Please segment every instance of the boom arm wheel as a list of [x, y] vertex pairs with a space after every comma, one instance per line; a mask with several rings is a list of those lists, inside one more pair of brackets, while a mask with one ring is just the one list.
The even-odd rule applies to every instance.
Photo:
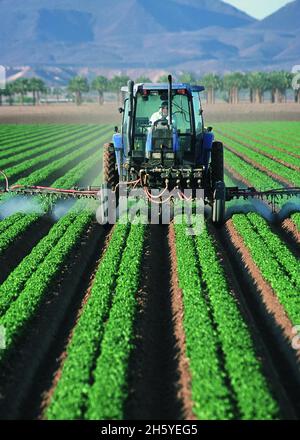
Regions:
[[224, 182], [220, 181], [216, 183], [215, 188], [213, 195], [212, 216], [212, 222], [217, 226], [222, 226], [224, 222], [225, 218], [225, 212], [226, 192], [226, 188]]

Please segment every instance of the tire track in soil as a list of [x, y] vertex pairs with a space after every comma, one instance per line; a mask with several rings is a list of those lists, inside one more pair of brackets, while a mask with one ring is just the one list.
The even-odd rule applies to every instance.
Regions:
[[171, 302], [177, 300], [171, 278], [172, 270], [171, 258], [174, 258], [174, 254], [170, 253], [168, 231], [168, 226], [150, 225], [147, 231], [145, 249], [141, 269], [141, 287], [137, 297], [139, 310], [135, 326], [135, 348], [132, 354], [129, 365], [129, 395], [125, 410], [125, 419], [134, 420], [180, 420], [185, 417], [188, 407], [183, 403], [180, 373], [180, 351], [178, 345], [178, 322], [182, 317], [178, 312], [179, 304], [177, 304], [177, 315]]
[[219, 253], [221, 262], [230, 286], [239, 302], [242, 313], [249, 325], [258, 355], [262, 359], [264, 371], [270, 382], [274, 393], [281, 407], [284, 419], [298, 419], [300, 415], [300, 399], [299, 390], [300, 385], [299, 368], [300, 350], [297, 352], [292, 349], [290, 343], [292, 336], [292, 325], [283, 307], [279, 302], [270, 285], [264, 280], [259, 269], [255, 264], [243, 241], [236, 231], [230, 219], [224, 228], [219, 230], [209, 225], [210, 233], [214, 236]]
[[25, 335], [18, 343], [13, 353], [9, 356], [0, 373], [0, 419], [40, 419], [45, 397], [51, 388], [58, 370], [65, 355], [65, 351], [72, 331], [77, 322], [80, 311], [84, 302], [95, 272], [103, 251], [106, 235], [106, 231], [100, 225], [93, 223], [89, 228], [72, 254], [69, 262], [64, 266], [58, 279], [54, 281], [53, 286], [47, 293], [35, 316], [29, 324]]

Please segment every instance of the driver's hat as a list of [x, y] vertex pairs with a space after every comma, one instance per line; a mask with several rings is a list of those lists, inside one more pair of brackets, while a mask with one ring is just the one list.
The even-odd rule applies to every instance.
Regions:
[[167, 101], [163, 101], [161, 104], [160, 108], [168, 108], [168, 102]]

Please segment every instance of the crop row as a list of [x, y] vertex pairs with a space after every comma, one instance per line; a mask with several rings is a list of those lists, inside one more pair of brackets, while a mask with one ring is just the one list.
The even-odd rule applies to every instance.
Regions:
[[6, 330], [6, 348], [0, 352], [0, 360], [3, 360], [11, 351], [20, 337], [24, 332], [29, 321], [35, 314], [49, 287], [53, 281], [59, 274], [63, 266], [74, 249], [82, 236], [87, 229], [92, 217], [91, 213], [82, 212], [70, 226], [67, 231], [54, 248], [49, 253], [37, 269], [28, 280], [23, 290], [0, 319], [0, 325], [4, 326]]
[[63, 129], [63, 124], [60, 128], [57, 124], [56, 126], [50, 125], [49, 126], [45, 125], [36, 125], [32, 126], [14, 125], [14, 132], [6, 136], [1, 135], [0, 148], [1, 151], [6, 149], [17, 148], [21, 145], [31, 140], [39, 137], [48, 136], [49, 131], [51, 135], [51, 133], [56, 131], [56, 128]]
[[[269, 250], [265, 240], [270, 238], [273, 234], [268, 231], [264, 238], [257, 232], [259, 225], [256, 218], [253, 214], [249, 214], [252, 221], [256, 226], [254, 227], [247, 216], [238, 214], [232, 217], [233, 224], [249, 250], [252, 257], [265, 279], [271, 286], [287, 313], [292, 323], [297, 324], [300, 316], [300, 306], [299, 289], [295, 286], [299, 284], [296, 272], [299, 267], [299, 262], [295, 267], [293, 261], [291, 266], [287, 270], [286, 266], [291, 259], [286, 260], [286, 256], [280, 256], [278, 260], [278, 243], [276, 239], [272, 238], [272, 244], [277, 247], [273, 252], [269, 252]], [[266, 258], [266, 247], [268, 250], [268, 258]], [[292, 279], [290, 273], [294, 273]], [[266, 230], [261, 233], [266, 234]]]
[[297, 290], [300, 292], [300, 263], [298, 260], [290, 251], [277, 235], [272, 232], [269, 225], [262, 217], [255, 213], [248, 213], [247, 216], [253, 226], [255, 231], [262, 237], [269, 252], [273, 254], [283, 269], [287, 274]]
[[284, 166], [289, 167], [291, 164], [293, 168], [300, 167], [300, 159], [282, 151], [278, 150], [275, 148], [262, 143], [258, 140], [247, 139], [247, 143], [245, 143], [245, 137], [241, 134], [242, 139], [239, 139], [239, 136], [236, 135], [234, 136], [218, 131], [223, 136], [230, 141], [230, 147], [232, 142], [236, 145], [239, 145], [239, 151], [243, 152], [245, 151], [250, 152], [256, 152], [257, 157], [252, 157], [256, 159], [261, 155], [270, 159], [278, 162], [280, 161]]
[[69, 226], [73, 223], [76, 217], [76, 213], [71, 213], [61, 219], [52, 227], [50, 231], [32, 250], [30, 254], [23, 259], [16, 269], [14, 269], [0, 287], [0, 316], [3, 316], [14, 300], [18, 298], [25, 286], [27, 281], [43, 262], [46, 257], [52, 250], [67, 230]]
[[266, 157], [261, 154], [247, 148], [238, 143], [226, 138], [226, 136], [220, 136], [220, 140], [224, 141], [228, 140], [229, 141], [228, 145], [235, 150], [237, 155], [241, 155], [245, 161], [254, 161], [251, 167], [255, 167], [256, 163], [270, 170], [270, 172], [275, 173], [280, 176], [297, 186], [300, 186], [300, 179], [299, 172], [295, 170], [290, 169], [285, 166]]
[[[86, 147], [84, 144], [90, 142], [96, 138], [95, 134], [94, 132], [90, 133], [78, 140], [78, 136], [74, 136], [76, 140], [69, 141], [64, 145], [57, 147], [52, 150], [42, 154], [30, 160], [26, 160], [20, 164], [16, 165], [5, 170], [7, 177], [11, 179], [12, 177], [17, 176], [24, 172], [28, 174], [32, 168], [38, 165], [43, 165], [48, 163], [51, 159], [56, 158], [63, 155], [73, 151], [74, 153], [78, 152], [80, 145], [84, 145], [80, 149], [82, 153]], [[29, 179], [32, 180], [31, 178], [32, 174], [31, 174]], [[102, 131], [98, 134], [101, 135]]]
[[[19, 148], [16, 152], [15, 150], [0, 160], [0, 167], [3, 168], [9, 164], [11, 165], [20, 161], [52, 149], [61, 145], [63, 145], [74, 138], [77, 139], [79, 135], [83, 135], [91, 130], [84, 129], [82, 128], [78, 128], [69, 133], [65, 130], [62, 130], [57, 133], [57, 131], [50, 136], [50, 140], [44, 141], [39, 140], [35, 142], [29, 142], [20, 153]], [[60, 143], [57, 141], [63, 141], [61, 140], [65, 141]]]
[[[0, 228], [4, 230], [2, 241], [0, 235], [0, 248], [2, 242], [2, 251], [0, 250], [0, 254], [5, 251], [14, 240], [25, 232], [33, 223], [37, 221], [40, 216], [37, 214], [28, 215], [20, 214], [16, 214], [6, 219], [0, 223]], [[63, 176], [54, 182], [52, 185], [63, 188], [69, 188], [73, 186], [83, 177], [87, 174], [90, 169], [94, 167], [98, 156], [101, 157], [97, 150], [93, 155], [76, 166]], [[51, 198], [40, 196], [36, 199], [40, 204], [42, 211], [47, 212], [54, 200]], [[101, 163], [99, 160], [99, 174], [100, 172], [100, 167]]]
[[222, 268], [219, 262], [213, 242], [206, 229], [194, 240], [186, 234], [185, 225], [176, 225], [176, 248], [179, 280], [179, 284], [183, 292], [184, 312], [184, 326], [186, 337], [187, 355], [190, 361], [192, 396], [195, 414], [201, 419], [231, 419], [235, 418], [250, 419], [271, 419], [278, 416], [278, 406], [271, 395], [261, 369], [249, 331], [241, 315], [237, 304], [230, 291]]
[[72, 338], [67, 350], [67, 356], [62, 369], [62, 373], [47, 411], [46, 415], [48, 419], [63, 419], [67, 420], [84, 418], [84, 414], [88, 406], [88, 391], [90, 387], [90, 380], [93, 368], [99, 355], [105, 327], [105, 323], [108, 318], [120, 263], [128, 234], [130, 229], [128, 224], [117, 224], [113, 233], [108, 247], [103, 257], [96, 273], [91, 291], [87, 302], [84, 307], [77, 325], [74, 330]]
[[39, 214], [31, 214], [29, 215], [25, 215], [13, 224], [4, 232], [0, 236], [0, 256], [4, 255], [3, 254], [8, 248], [21, 234], [25, 230], [39, 219]]
[[293, 152], [295, 146], [300, 149], [299, 143], [300, 139], [300, 133], [299, 122], [289, 121], [291, 122], [285, 121], [287, 122], [276, 122], [274, 125], [274, 122], [234, 122], [217, 124], [219, 128], [228, 132], [235, 130], [241, 131], [242, 135], [247, 134], [254, 136], [255, 138], [262, 137], [267, 139], [276, 145], [282, 148], [286, 148]]

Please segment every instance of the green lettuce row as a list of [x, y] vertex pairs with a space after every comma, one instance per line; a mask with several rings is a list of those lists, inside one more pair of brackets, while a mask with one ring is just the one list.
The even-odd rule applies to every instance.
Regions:
[[[245, 147], [240, 144], [229, 139], [224, 136], [220, 136], [220, 140], [224, 142], [228, 141], [228, 145], [232, 148], [238, 153], [242, 154], [246, 161], [247, 158], [256, 162], [275, 173], [284, 178], [288, 180], [296, 186], [300, 186], [300, 176], [298, 171], [293, 170], [270, 159], [250, 149]], [[249, 164], [254, 168], [254, 165]]]
[[261, 364], [256, 355], [253, 341], [248, 328], [240, 312], [236, 300], [232, 295], [226, 280], [224, 271], [220, 264], [212, 239], [205, 227], [202, 233], [195, 238], [202, 278], [206, 286], [207, 295], [217, 329], [225, 361], [225, 366], [229, 376], [231, 385], [235, 393], [241, 418], [245, 420], [277, 419], [279, 415], [278, 405], [272, 396], [265, 378], [262, 372]]
[[[70, 154], [75, 154], [79, 152], [83, 153], [86, 149], [86, 146], [84, 145], [77, 150], [75, 148], [85, 142], [89, 143], [95, 139], [95, 133], [89, 132], [84, 136], [78, 140], [78, 135], [72, 137], [72, 141], [68, 140], [65, 145], [56, 148], [48, 152], [44, 153], [37, 157], [25, 161], [20, 164], [10, 167], [5, 170], [6, 175], [10, 179], [15, 176], [16, 176], [25, 171], [30, 172], [30, 168], [37, 165], [41, 163], [42, 164], [54, 158], [59, 154], [71, 152]], [[46, 164], [43, 169], [48, 166], [49, 164]], [[33, 173], [28, 177], [29, 180]], [[63, 156], [62, 160], [66, 158]], [[73, 140], [74, 137], [77, 140]], [[50, 165], [54, 165], [52, 163]], [[53, 162], [56, 163], [57, 161]]]
[[47, 256], [27, 283], [24, 289], [18, 297], [12, 304], [8, 310], [0, 319], [0, 325], [4, 326], [6, 330], [6, 348], [0, 351], [0, 360], [3, 360], [14, 347], [19, 338], [24, 332], [29, 321], [32, 319], [52, 282], [58, 275], [78, 242], [87, 229], [91, 221], [92, 217], [91, 213], [82, 212], [68, 229], [68, 231], [55, 247]]
[[[37, 214], [29, 215], [25, 215], [21, 214], [21, 218], [17, 217], [18, 221], [11, 225], [9, 229], [3, 233], [0, 237], [0, 254], [8, 249], [8, 248], [12, 243], [14, 239], [21, 235], [34, 223], [41, 217]], [[54, 186], [65, 188], [69, 188], [75, 185], [80, 179], [84, 177], [89, 170], [93, 167], [97, 158], [98, 152], [94, 152], [96, 153], [72, 169], [64, 176], [53, 183], [53, 187]], [[43, 196], [39, 196], [38, 199], [41, 204], [45, 213], [50, 209], [52, 201], [48, 198], [44, 198]], [[10, 216], [6, 219], [8, 224], [9, 222]], [[1, 240], [2, 235], [3, 235], [3, 239]]]
[[91, 388], [88, 391], [88, 409], [85, 416], [86, 419], [94, 419], [98, 420], [107, 419], [124, 419], [124, 404], [128, 395], [128, 386], [127, 382], [129, 357], [134, 345], [134, 322], [136, 313], [137, 305], [136, 295], [139, 287], [141, 263], [144, 245], [145, 225], [132, 225], [130, 232], [122, 258], [119, 270], [116, 288], [108, 320], [106, 324], [101, 346], [101, 350], [93, 376], [94, 381]]
[[47, 256], [53, 249], [66, 232], [71, 224], [76, 220], [76, 213], [70, 213], [53, 226], [48, 235], [43, 238], [33, 249], [29, 255], [25, 257], [19, 265], [10, 274], [0, 287], [0, 316], [3, 316], [15, 299], [17, 299], [32, 275], [39, 267]]
[[1, 239], [1, 234], [6, 232], [8, 229], [10, 227], [25, 216], [27, 214], [20, 213], [16, 213], [4, 219], [0, 222], [0, 237]]
[[233, 216], [232, 219], [234, 225], [237, 231], [241, 236], [251, 255], [254, 261], [259, 268], [266, 281], [270, 284], [293, 324], [296, 326], [300, 319], [300, 303], [299, 290], [295, 288], [290, 278], [283, 269], [275, 257], [270, 253], [268, 253], [268, 258], [266, 258], [266, 245], [264, 241], [255, 230], [245, 215], [238, 214]]
[[219, 342], [215, 328], [210, 315], [210, 311], [206, 301], [205, 292], [202, 287], [197, 266], [194, 243], [191, 237], [187, 235], [185, 225], [175, 224], [177, 265], [179, 281], [179, 286], [182, 290], [183, 298], [184, 314], [183, 321], [186, 338], [186, 353], [189, 361], [191, 376], [191, 386], [193, 405], [193, 411], [198, 419], [207, 420], [221, 420], [234, 418], [234, 407], [231, 393], [226, 384], [226, 375], [222, 367], [219, 355]]
[[8, 248], [26, 229], [33, 224], [39, 219], [39, 215], [37, 214], [31, 214], [25, 216], [19, 220], [14, 224], [5, 232], [1, 234], [0, 239], [0, 256], [4, 255], [3, 254]]
[[[66, 130], [60, 130], [57, 132], [56, 130], [53, 135], [49, 135], [50, 139], [46, 142], [39, 138], [36, 142], [31, 142], [25, 147], [25, 151], [19, 152], [19, 150], [15, 151], [8, 156], [0, 160], [0, 168], [4, 168], [6, 164], [10, 163], [10, 167], [14, 164], [38, 154], [47, 151], [47, 152], [57, 147], [63, 142], [60, 141], [64, 140], [66, 144], [68, 139], [67, 135]], [[69, 133], [70, 138], [78, 138], [78, 136], [83, 135], [87, 132], [87, 129], [78, 128], [71, 133]], [[41, 142], [43, 143], [41, 146]]]
[[[56, 128], [63, 130], [63, 126], [49, 126], [45, 125], [45, 126], [39, 128], [30, 126], [31, 130], [24, 131], [24, 126], [15, 126], [14, 128], [15, 134], [12, 133], [4, 138], [5, 137], [1, 136], [0, 147], [1, 151], [6, 151], [15, 149], [19, 150], [26, 143], [37, 138], [42, 138], [48, 134], [50, 130], [50, 134], [57, 131]], [[19, 127], [19, 131], [17, 131], [17, 127]]]
[[255, 231], [262, 237], [267, 248], [274, 256], [286, 272], [290, 278], [296, 289], [300, 292], [300, 263], [298, 259], [294, 256], [284, 244], [278, 236], [272, 232], [265, 219], [255, 213], [251, 213], [246, 215], [253, 227]]
[[254, 186], [258, 189], [277, 189], [280, 185], [274, 180], [268, 176], [264, 173], [254, 168], [230, 151], [225, 149], [225, 164], [229, 164], [227, 165], [232, 168], [237, 171], [236, 172], [240, 174], [246, 179]]
[[105, 327], [105, 323], [108, 317], [116, 281], [119, 266], [129, 230], [129, 224], [117, 224], [114, 231], [106, 251], [97, 271], [89, 298], [85, 305], [74, 331], [72, 339], [67, 349], [67, 356], [62, 369], [62, 373], [44, 417], [54, 420], [67, 420], [82, 419], [87, 405], [87, 397], [90, 386], [90, 378], [99, 353]]
[[[300, 159], [299, 159], [288, 154], [261, 143], [259, 140], [255, 141], [246, 138], [247, 144], [245, 144], [245, 139], [244, 135], [241, 135], [241, 140], [238, 139], [239, 135], [235, 133], [233, 137], [231, 133], [229, 135], [219, 132], [224, 138], [228, 139], [228, 143], [240, 152], [247, 154], [247, 156], [252, 158], [260, 163], [261, 156], [266, 157], [263, 153], [266, 153], [272, 155], [272, 157], [285, 161], [286, 163], [300, 167]], [[252, 148], [260, 149], [261, 153], [255, 152]], [[281, 166], [284, 166], [286, 169], [286, 166], [282, 164]], [[268, 160], [272, 160], [270, 157]]]

